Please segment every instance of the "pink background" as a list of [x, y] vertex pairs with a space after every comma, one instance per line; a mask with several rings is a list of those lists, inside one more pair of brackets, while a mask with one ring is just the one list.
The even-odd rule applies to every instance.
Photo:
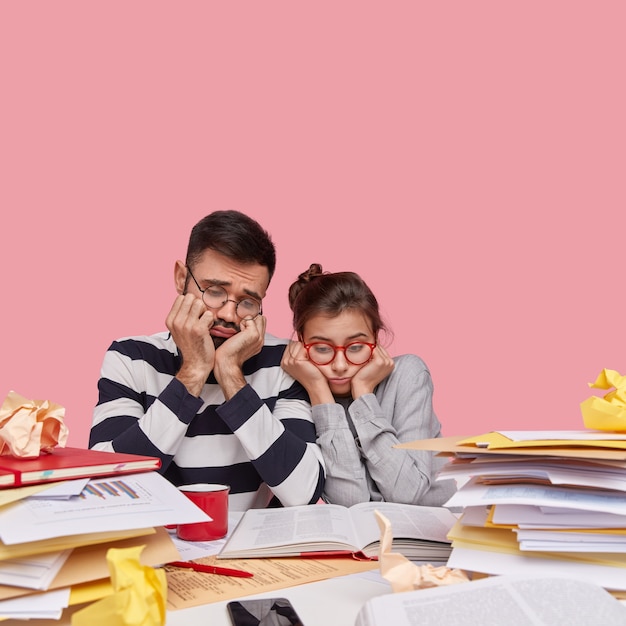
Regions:
[[509, 428], [582, 428], [579, 403], [592, 393], [587, 386], [605, 366], [626, 373], [624, 314], [626, 104], [624, 2], [610, 2], [340, 2], [22, 2], [0, 3], [0, 165], [2, 325], [0, 396], [12, 389], [32, 399], [49, 399], [65, 406], [71, 445], [86, 445], [102, 356], [114, 337], [160, 331], [174, 296], [173, 261], [184, 256], [188, 231], [199, 218], [215, 209], [237, 208], [255, 217], [272, 233], [278, 252], [278, 268], [265, 305], [270, 332], [285, 336], [291, 333], [286, 288], [312, 261], [321, 262], [326, 270], [358, 270], [373, 289], [394, 332], [392, 353], [416, 352], [428, 362], [435, 382], [435, 407], [448, 435]]

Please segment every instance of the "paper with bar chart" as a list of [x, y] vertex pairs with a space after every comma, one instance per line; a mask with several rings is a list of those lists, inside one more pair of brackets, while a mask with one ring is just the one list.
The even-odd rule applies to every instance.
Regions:
[[125, 530], [184, 523], [210, 521], [209, 517], [196, 506], [172, 484], [155, 471], [121, 476], [90, 480], [79, 496], [64, 500], [45, 500], [28, 498], [0, 510], [0, 539], [8, 545], [57, 537], [105, 531]]

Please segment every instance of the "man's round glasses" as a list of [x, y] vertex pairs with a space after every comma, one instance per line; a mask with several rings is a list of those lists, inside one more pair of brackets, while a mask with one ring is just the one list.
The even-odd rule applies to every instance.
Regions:
[[187, 270], [194, 281], [198, 289], [202, 294], [202, 299], [207, 308], [216, 310], [222, 308], [228, 302], [232, 302], [236, 304], [236, 314], [240, 319], [251, 320], [255, 318], [262, 313], [262, 307], [259, 301], [250, 297], [244, 298], [238, 301], [229, 299], [227, 291], [222, 287], [218, 285], [211, 285], [203, 290], [187, 265]]
[[317, 365], [326, 365], [332, 362], [335, 358], [338, 351], [343, 351], [346, 361], [354, 365], [361, 365], [369, 361], [372, 357], [373, 351], [376, 346], [376, 343], [360, 342], [353, 342], [343, 346], [337, 346], [324, 342], [313, 342], [304, 345], [310, 360]]

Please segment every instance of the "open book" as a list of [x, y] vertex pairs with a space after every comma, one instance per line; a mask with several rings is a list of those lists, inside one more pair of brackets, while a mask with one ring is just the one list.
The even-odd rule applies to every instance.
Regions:
[[447, 508], [421, 506], [382, 502], [366, 502], [348, 507], [332, 504], [320, 504], [270, 509], [251, 509], [246, 511], [217, 558], [239, 558], [305, 556], [317, 556], [328, 554], [362, 553], [365, 557], [372, 558], [378, 555], [380, 531], [373, 511], [378, 510], [390, 520], [393, 534], [393, 549], [411, 559], [427, 561], [446, 561], [451, 549], [447, 534], [457, 519]]
[[529, 626], [551, 626], [555, 624], [566, 624], [570, 626], [585, 626], [596, 624], [626, 625], [626, 610], [622, 604], [603, 588], [585, 581], [563, 578], [529, 578], [514, 576], [498, 576], [477, 581], [379, 596], [368, 600], [358, 614], [355, 626], [411, 626], [415, 624], [444, 624], [448, 626], [465, 626], [469, 624], [479, 624], [483, 626], [500, 626], [504, 624], [515, 624]]

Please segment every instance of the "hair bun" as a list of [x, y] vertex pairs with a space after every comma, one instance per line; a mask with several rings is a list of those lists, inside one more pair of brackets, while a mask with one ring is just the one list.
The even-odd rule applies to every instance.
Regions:
[[323, 274], [323, 270], [321, 265], [317, 263], [314, 263], [310, 265], [309, 269], [302, 273], [298, 277], [298, 281], [304, 283], [310, 282]]
[[306, 271], [301, 273], [295, 282], [290, 287], [288, 292], [289, 304], [292, 309], [297, 297], [304, 288], [313, 281], [324, 274], [321, 264], [313, 263]]

